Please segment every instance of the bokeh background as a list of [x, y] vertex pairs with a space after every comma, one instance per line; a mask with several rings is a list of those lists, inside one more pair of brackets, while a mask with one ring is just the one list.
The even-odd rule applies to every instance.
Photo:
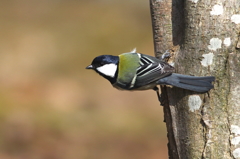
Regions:
[[162, 108], [158, 102], [154, 91], [133, 92], [119, 91], [113, 88], [107, 81], [92, 71], [84, 70], [96, 55], [109, 54], [117, 55], [121, 53], [128, 52], [137, 47], [138, 52], [153, 55], [153, 46], [151, 22], [148, 0], [141, 1], [137, 0], [93, 0], [89, 1], [85, 0], [0, 0], [0, 7], [0, 159], [147, 159], [167, 159], [167, 143], [165, 126], [163, 119]]

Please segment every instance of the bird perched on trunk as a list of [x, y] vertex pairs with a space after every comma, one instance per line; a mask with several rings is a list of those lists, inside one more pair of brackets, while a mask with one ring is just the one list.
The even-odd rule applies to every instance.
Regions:
[[207, 76], [201, 77], [185, 75], [174, 73], [174, 67], [167, 63], [154, 57], [136, 52], [136, 49], [131, 52], [121, 54], [117, 56], [109, 55], [103, 55], [95, 57], [90, 65], [85, 68], [88, 69], [92, 69], [105, 78], [110, 81], [110, 82], [115, 88], [123, 90], [145, 90], [152, 89], [157, 91], [159, 99], [160, 99], [157, 85], [169, 85], [193, 91], [201, 93], [207, 92], [214, 87], [211, 83], [216, 79], [212, 76]]

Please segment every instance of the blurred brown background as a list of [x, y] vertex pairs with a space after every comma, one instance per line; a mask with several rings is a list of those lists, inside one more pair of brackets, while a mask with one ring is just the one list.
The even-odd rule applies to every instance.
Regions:
[[11, 0], [5, 1], [1, 0], [0, 5], [0, 108], [0, 159], [163, 159], [167, 159], [166, 133], [162, 111], [154, 91], [135, 92], [119, 91], [113, 88], [107, 81], [92, 71], [84, 70], [94, 57], [103, 54], [110, 54], [117, 55], [124, 52], [128, 52], [135, 48], [142, 53], [153, 55], [153, 44], [150, 14], [148, 1], [130, 0], [121, 1], [113, 0], [94, 0], [90, 1], [76, 0]]

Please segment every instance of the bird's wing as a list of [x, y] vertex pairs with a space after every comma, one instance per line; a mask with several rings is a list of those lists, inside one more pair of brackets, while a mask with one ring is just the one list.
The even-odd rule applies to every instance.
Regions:
[[134, 86], [134, 88], [141, 87], [154, 82], [169, 75], [174, 71], [174, 67], [173, 67], [167, 63], [166, 63], [155, 58], [150, 56], [141, 54], [140, 61], [140, 65], [137, 69], [136, 78]]

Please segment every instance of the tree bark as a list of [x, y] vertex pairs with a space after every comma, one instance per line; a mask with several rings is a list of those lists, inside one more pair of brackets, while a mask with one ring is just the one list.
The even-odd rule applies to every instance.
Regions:
[[221, 159], [240, 158], [240, 56], [240, 5], [239, 0], [234, 0], [228, 1], [220, 0], [216, 1], [212, 0], [205, 1], [193, 0], [160, 0], [150, 0], [151, 14], [152, 18], [155, 50], [156, 58], [170, 48], [173, 58], [169, 61], [173, 63], [178, 73], [199, 76], [205, 76], [212, 75], [217, 78], [214, 84], [215, 88], [207, 93], [201, 94], [177, 88], [165, 87], [161, 86], [162, 96], [165, 100], [163, 106], [169, 141], [168, 146], [170, 159], [191, 159], [200, 158]]

